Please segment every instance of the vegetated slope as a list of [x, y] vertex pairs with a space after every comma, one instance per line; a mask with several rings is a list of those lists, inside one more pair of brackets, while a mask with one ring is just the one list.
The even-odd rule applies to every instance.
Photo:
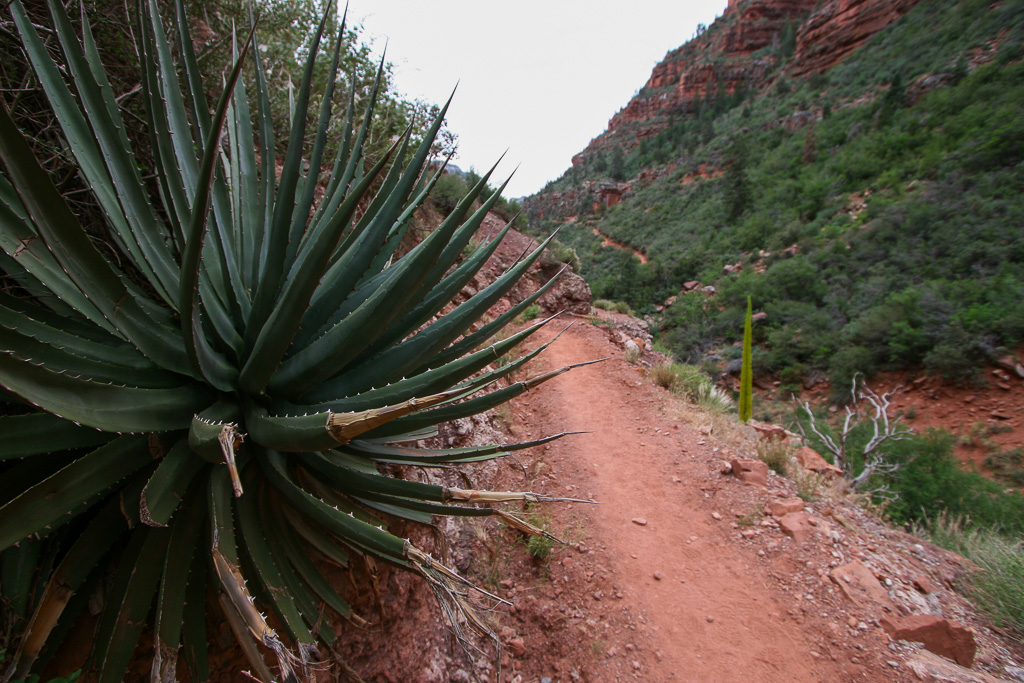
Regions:
[[[532, 229], [545, 233], [571, 216], [579, 217], [560, 231], [559, 239], [575, 248], [596, 297], [623, 300], [650, 317], [654, 329], [678, 357], [694, 362], [739, 337], [747, 295], [766, 316], [756, 328], [755, 372], [770, 372], [795, 392], [829, 372], [840, 398], [854, 372], [919, 367], [957, 381], [976, 380], [979, 366], [1024, 342], [1024, 198], [1024, 135], [1018, 121], [1024, 96], [1024, 1], [935, 0], [925, 3], [890, 3], [886, 16], [875, 2], [850, 3], [844, 16], [829, 2], [810, 13], [793, 2], [742, 2], [658, 67], [649, 83], [559, 179], [528, 201]], [[646, 253], [650, 263], [642, 266], [630, 251], [602, 246], [600, 234]], [[688, 69], [667, 88], [660, 77], [686, 53]], [[735, 36], [750, 35], [768, 22], [773, 33], [738, 50]], [[686, 282], [715, 286], [715, 296], [679, 295]], [[765, 7], [788, 8], [782, 19], [766, 20]], [[717, 74], [696, 87], [693, 74]], [[829, 40], [838, 64], [824, 60]]]

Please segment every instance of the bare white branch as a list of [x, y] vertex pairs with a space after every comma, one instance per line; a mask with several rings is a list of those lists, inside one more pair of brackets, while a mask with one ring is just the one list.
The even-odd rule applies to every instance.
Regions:
[[[912, 435], [913, 431], [902, 423], [902, 417], [891, 419], [889, 414], [892, 396], [902, 385], [880, 395], [871, 390], [860, 378], [859, 373], [853, 377], [851, 392], [852, 404], [846, 407], [842, 426], [834, 436], [819, 425], [807, 401], [800, 405], [806, 413], [810, 430], [833, 456], [836, 466], [842, 469], [853, 490], [861, 490], [867, 482], [896, 472], [901, 464], [889, 461], [889, 456], [880, 447], [887, 442], [905, 439]], [[870, 421], [872, 434], [866, 444], [858, 450], [863, 458], [863, 468], [855, 476], [847, 448], [850, 435], [865, 420]], [[876, 496], [892, 499], [897, 495], [890, 491], [886, 483], [869, 492]], [[805, 443], [807, 438], [803, 423], [798, 420], [798, 427]], [[862, 411], [864, 402], [870, 405], [869, 409]]]

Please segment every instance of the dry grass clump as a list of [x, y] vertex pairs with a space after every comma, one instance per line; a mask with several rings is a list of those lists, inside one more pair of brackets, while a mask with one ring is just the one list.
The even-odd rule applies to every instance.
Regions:
[[757, 455], [759, 459], [766, 463], [771, 470], [784, 477], [788, 477], [794, 468], [792, 456], [792, 450], [788, 443], [777, 439], [772, 439], [768, 440], [760, 440], [757, 444]]
[[696, 403], [709, 412], [723, 416], [734, 408], [734, 402], [727, 392], [716, 386], [710, 376], [697, 366], [673, 363], [662, 363], [651, 367], [650, 374], [652, 381], [661, 386]]
[[943, 514], [932, 520], [926, 529], [918, 529], [919, 533], [937, 544], [955, 551], [978, 565], [982, 570], [967, 578], [967, 587], [972, 598], [991, 616], [997, 625], [1024, 637], [1024, 539], [989, 528], [973, 526], [963, 517]]

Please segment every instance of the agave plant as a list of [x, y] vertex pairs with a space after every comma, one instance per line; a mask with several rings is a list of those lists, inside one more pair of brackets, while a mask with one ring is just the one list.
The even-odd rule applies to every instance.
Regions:
[[[410, 221], [441, 173], [427, 162], [447, 104], [418, 145], [406, 134], [383, 159], [368, 161], [363, 152], [377, 88], [357, 116], [351, 90], [334, 162], [325, 161], [341, 44], [338, 39], [319, 112], [310, 112], [310, 83], [329, 13], [311, 40], [303, 82], [296, 91], [290, 135], [279, 173], [268, 95], [254, 35], [236, 43], [234, 65], [216, 107], [208, 105], [181, 0], [168, 33], [153, 0], [139, 1], [135, 31], [155, 183], [146, 185], [84, 13], [80, 35], [58, 0], [48, 3], [59, 54], [54, 60], [19, 1], [8, 9], [75, 163], [105, 217], [102, 226], [82, 224], [35, 158], [12, 113], [0, 106], [0, 259], [5, 285], [0, 297], [0, 435], [0, 543], [4, 597], [22, 632], [6, 676], [20, 677], [51, 655], [98, 586], [104, 597], [90, 661], [101, 681], [122, 681], [146, 625], [152, 628], [152, 680], [176, 680], [180, 652], [194, 682], [209, 679], [205, 626], [209, 609], [223, 612], [262, 681], [274, 679], [259, 646], [274, 652], [281, 679], [301, 677], [318, 644], [334, 640], [323, 610], [347, 617], [350, 608], [320, 571], [324, 563], [346, 563], [350, 553], [365, 554], [423, 575], [457, 625], [484, 626], [472, 613], [466, 582], [408, 541], [387, 531], [386, 518], [429, 523], [434, 515], [498, 516], [528, 533], [541, 533], [504, 509], [503, 502], [554, 499], [528, 492], [487, 492], [427, 484], [384, 475], [380, 464], [428, 467], [480, 461], [548, 441], [456, 449], [419, 448], [441, 423], [490, 409], [567, 368], [519, 382], [500, 382], [538, 352], [497, 368], [491, 364], [537, 328], [486, 345], [549, 285], [491, 321], [481, 318], [539, 256], [539, 248], [462, 304], [448, 305], [493, 253], [507, 228], [463, 260], [463, 251], [502, 189], [486, 195], [489, 172], [424, 240], [398, 255]], [[318, 116], [307, 132], [307, 114]]]

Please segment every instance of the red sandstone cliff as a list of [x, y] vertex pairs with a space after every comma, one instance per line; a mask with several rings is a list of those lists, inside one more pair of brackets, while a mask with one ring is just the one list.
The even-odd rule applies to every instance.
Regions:
[[[650, 78], [639, 94], [611, 119], [608, 132], [591, 143], [598, 149], [608, 146], [606, 136], [616, 137], [615, 132], [628, 124], [643, 123], [642, 130], [634, 132], [638, 137], [655, 132], [665, 124], [665, 115], [690, 114], [700, 102], [713, 102], [718, 96], [735, 94], [736, 90], [761, 88], [771, 76], [775, 65], [775, 57], [768, 48], [777, 46], [784, 29], [795, 30], [819, 0], [733, 0], [722, 16], [709, 28], [681, 47], [671, 52], [654, 69]], [[616, 141], [627, 148], [635, 143], [635, 139]]]
[[725, 13], [710, 27], [682, 46], [671, 52], [654, 69], [644, 88], [610, 120], [608, 129], [572, 160], [576, 165], [591, 153], [617, 145], [627, 149], [667, 126], [674, 117], [691, 114], [700, 103], [711, 103], [718, 97], [744, 89], [757, 90], [769, 84], [779, 75], [776, 65], [778, 50], [786, 32], [796, 32], [796, 49], [786, 67], [786, 73], [798, 77], [826, 69], [838, 63], [877, 32], [909, 11], [919, 0], [731, 0]]
[[863, 44], [874, 34], [908, 12], [919, 0], [828, 0], [801, 25], [797, 38], [797, 49], [795, 57], [788, 70], [794, 77], [830, 68]]

